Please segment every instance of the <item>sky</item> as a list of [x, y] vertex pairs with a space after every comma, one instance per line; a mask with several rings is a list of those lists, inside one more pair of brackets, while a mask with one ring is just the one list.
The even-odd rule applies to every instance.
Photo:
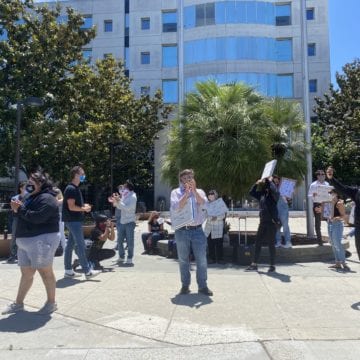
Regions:
[[335, 84], [335, 71], [342, 72], [342, 66], [353, 61], [356, 57], [360, 58], [360, 0], [329, 0], [329, 24], [330, 46], [330, 53], [331, 75], [332, 83]]

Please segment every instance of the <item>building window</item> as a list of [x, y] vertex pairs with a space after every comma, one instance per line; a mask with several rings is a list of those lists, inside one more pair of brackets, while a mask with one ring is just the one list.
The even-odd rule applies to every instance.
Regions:
[[164, 103], [177, 103], [178, 101], [178, 80], [174, 79], [176, 80], [164, 80], [162, 81], [162, 85], [163, 99]]
[[315, 79], [310, 79], [309, 82], [309, 92], [312, 93], [316, 93], [317, 91], [317, 80]]
[[279, 61], [291, 61], [292, 59], [292, 39], [276, 39], [276, 60]]
[[83, 29], [89, 29], [91, 28], [93, 24], [92, 23], [92, 15], [84, 15], [83, 18], [84, 23], [83, 24], [80, 28]]
[[113, 24], [112, 20], [105, 20], [104, 23], [104, 32], [112, 32], [113, 30]]
[[150, 28], [150, 18], [141, 18], [141, 30], [149, 30]]
[[309, 20], [314, 20], [315, 18], [315, 9], [313, 8], [307, 8], [306, 11], [306, 19]]
[[142, 96], [149, 96], [150, 94], [150, 86], [142, 86], [140, 90], [141, 97]]
[[275, 9], [276, 21], [276, 26], [284, 26], [291, 25], [291, 4], [278, 4], [280, 5], [276, 5]]
[[316, 44], [314, 43], [309, 43], [308, 46], [308, 56], [315, 56], [316, 54]]
[[162, 66], [165, 67], [176, 67], [178, 64], [178, 56], [177, 45], [163, 45], [162, 48]]
[[91, 62], [92, 54], [92, 49], [83, 49], [82, 51], [82, 55], [85, 61], [87, 62]]
[[277, 82], [276, 87], [277, 85], [276, 92], [276, 96], [282, 97], [285, 98], [289, 98], [293, 97], [293, 75], [291, 74], [280, 74], [278, 75], [277, 76]]
[[172, 11], [167, 11], [162, 13], [162, 20], [163, 32], [176, 32], [177, 30], [177, 14], [176, 10]]
[[103, 58], [106, 59], [112, 57], [112, 53], [104, 53]]
[[204, 4], [196, 5], [195, 12], [195, 17], [196, 21], [195, 25], [198, 26], [211, 25], [215, 24], [215, 3], [206, 3]]
[[141, 52], [141, 64], [150, 64], [150, 52]]

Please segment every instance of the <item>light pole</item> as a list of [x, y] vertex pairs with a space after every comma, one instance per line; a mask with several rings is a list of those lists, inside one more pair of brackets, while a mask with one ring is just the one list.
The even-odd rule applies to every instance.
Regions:
[[33, 106], [31, 107], [41, 106], [45, 103], [44, 102], [43, 100], [37, 97], [29, 97], [27, 98], [22, 100], [18, 100], [16, 106], [16, 140], [15, 163], [15, 183], [14, 185], [15, 189], [14, 189], [16, 194], [17, 192], [19, 181], [20, 158], [20, 136], [21, 126], [22, 110], [23, 106]]
[[312, 180], [312, 164], [311, 141], [311, 125], [310, 116], [309, 93], [308, 57], [307, 23], [306, 12], [306, 0], [300, 0], [300, 20], [301, 22], [300, 27], [301, 31], [302, 65], [303, 94], [303, 105], [306, 128], [305, 133], [305, 139], [307, 146], [306, 158], [307, 168], [307, 173], [305, 178], [306, 210], [307, 235], [310, 237], [314, 237], [314, 221], [312, 207], [312, 200], [307, 196], [307, 192]]

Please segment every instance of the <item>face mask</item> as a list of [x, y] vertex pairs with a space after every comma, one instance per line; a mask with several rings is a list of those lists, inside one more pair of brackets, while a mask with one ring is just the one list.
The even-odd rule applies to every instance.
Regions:
[[35, 186], [32, 184], [27, 184], [25, 190], [26, 188], [26, 192], [28, 193], [31, 193], [35, 191]]
[[86, 175], [80, 175], [80, 177], [79, 178], [81, 183], [83, 183], [85, 181], [86, 177]]

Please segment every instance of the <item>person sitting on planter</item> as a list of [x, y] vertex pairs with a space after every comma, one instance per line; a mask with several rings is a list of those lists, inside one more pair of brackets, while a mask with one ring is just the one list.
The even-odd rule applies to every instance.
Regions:
[[150, 216], [148, 223], [148, 232], [142, 233], [142, 240], [144, 248], [143, 254], [153, 254], [157, 249], [157, 242], [165, 238], [164, 225], [164, 220], [159, 218], [159, 212], [153, 211]]

